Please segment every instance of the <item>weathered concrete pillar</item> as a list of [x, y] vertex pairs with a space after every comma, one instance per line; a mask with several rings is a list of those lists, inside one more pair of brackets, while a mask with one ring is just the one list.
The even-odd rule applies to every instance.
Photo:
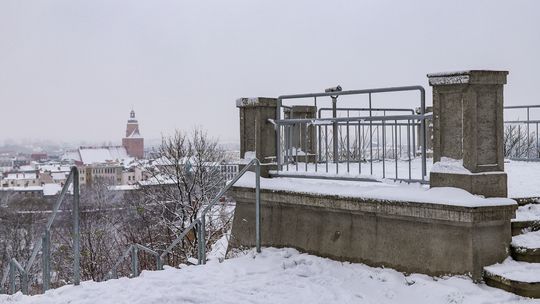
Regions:
[[[256, 157], [262, 163], [271, 163], [275, 162], [276, 150], [276, 135], [274, 127], [267, 119], [276, 119], [277, 103], [277, 99], [273, 98], [255, 97], [257, 98], [241, 98], [236, 101], [236, 105], [239, 109], [240, 117], [240, 158], [249, 158]], [[268, 166], [264, 166], [261, 171], [262, 176], [268, 177]]]
[[474, 70], [468, 71], [448, 73], [428, 74], [429, 83], [433, 88], [433, 139], [434, 165], [430, 175], [431, 188], [444, 186], [462, 188], [474, 194], [483, 195], [487, 197], [507, 197], [507, 177], [504, 171], [503, 136], [503, 85], [506, 84], [507, 71], [495, 71]]
[[[316, 153], [316, 128], [312, 125], [300, 124], [293, 127], [291, 136], [292, 148], [297, 148], [306, 153], [309, 157], [309, 161], [314, 161], [314, 157]], [[296, 105], [289, 108], [284, 108], [284, 119], [312, 119], [316, 118], [317, 107], [315, 106]], [[289, 138], [289, 134], [284, 134], [286, 140]], [[301, 156], [299, 161], [303, 161], [303, 157]]]

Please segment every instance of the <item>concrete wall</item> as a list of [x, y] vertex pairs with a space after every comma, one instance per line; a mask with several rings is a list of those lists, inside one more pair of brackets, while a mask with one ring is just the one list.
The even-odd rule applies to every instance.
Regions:
[[[482, 267], [503, 261], [507, 256], [511, 235], [510, 219], [514, 216], [516, 206], [477, 207], [473, 208], [434, 204], [386, 201], [292, 193], [283, 191], [261, 190], [262, 238], [262, 246], [292, 247], [308, 253], [343, 261], [360, 262], [376, 267], [385, 266], [409, 273], [416, 272], [432, 275], [465, 274], [479, 280], [482, 274]], [[230, 248], [246, 246], [254, 246], [255, 239], [254, 204], [254, 189], [234, 187], [232, 193], [237, 202], [234, 218]]]

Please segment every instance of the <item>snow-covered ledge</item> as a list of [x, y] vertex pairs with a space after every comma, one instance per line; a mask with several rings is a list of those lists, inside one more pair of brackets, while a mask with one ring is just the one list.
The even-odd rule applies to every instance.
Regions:
[[[376, 183], [290, 178], [262, 178], [261, 182], [262, 224], [262, 242], [264, 246], [291, 247], [314, 254], [339, 260], [364, 263], [374, 266], [387, 266], [406, 272], [419, 272], [433, 275], [456, 274], [466, 274], [476, 279], [481, 279], [482, 267], [504, 261], [511, 239], [510, 221], [518, 205], [513, 200], [502, 198], [484, 198], [456, 188], [428, 188], [424, 186], [389, 183]], [[233, 226], [231, 247], [252, 246], [255, 240], [254, 219], [254, 176], [248, 173], [233, 189], [232, 193], [237, 202]]]

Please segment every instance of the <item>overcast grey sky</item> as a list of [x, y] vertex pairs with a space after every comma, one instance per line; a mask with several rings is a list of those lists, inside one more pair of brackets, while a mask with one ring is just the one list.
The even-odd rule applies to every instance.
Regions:
[[540, 84], [540, 1], [380, 1], [257, 1], [253, 0], [239, 1], [91, 0], [0, 0], [0, 140], [11, 138], [31, 138], [76, 141], [120, 141], [131, 106], [137, 112], [143, 137], [156, 138], [177, 128], [188, 129], [199, 124], [224, 141], [235, 141], [238, 137], [238, 113], [234, 103], [237, 97], [266, 96], [317, 91], [338, 84], [348, 89], [420, 84], [426, 86], [429, 104], [432, 98], [425, 74], [432, 72], [469, 69], [503, 69], [511, 71], [504, 98], [507, 104], [540, 104], [540, 94], [535, 90]]

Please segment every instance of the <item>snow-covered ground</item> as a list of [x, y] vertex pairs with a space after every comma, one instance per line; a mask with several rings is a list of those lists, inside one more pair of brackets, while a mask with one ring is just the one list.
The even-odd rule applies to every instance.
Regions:
[[[396, 162], [391, 160], [384, 161], [384, 167], [382, 161], [373, 162], [373, 164], [365, 163], [360, 164], [352, 162], [348, 163], [342, 163], [336, 168], [335, 164], [328, 163], [328, 173], [326, 163], [318, 164], [316, 169], [314, 163], [309, 163], [306, 171], [306, 164], [302, 163], [289, 165], [289, 167], [284, 166], [282, 173], [294, 175], [305, 175], [307, 170], [309, 175], [317, 175], [330, 177], [341, 176], [360, 178], [374, 178], [381, 179], [384, 177], [391, 179], [396, 178], [409, 178], [409, 162], [404, 160], [397, 160], [397, 172], [396, 169]], [[508, 175], [508, 194], [510, 198], [532, 197], [536, 197], [540, 196], [540, 162], [508, 161], [505, 162], [505, 171]], [[410, 177], [414, 179], [421, 179], [421, 162], [418, 157], [410, 162]], [[433, 166], [433, 159], [428, 159], [426, 165], [428, 173]]]
[[25, 296], [19, 293], [13, 296], [0, 295], [0, 303], [41, 304], [99, 304], [208, 303], [371, 303], [377, 304], [390, 303], [427, 303], [431, 304], [444, 303], [539, 303], [538, 301], [527, 299], [481, 284], [474, 284], [469, 278], [461, 277], [435, 278], [418, 274], [406, 275], [390, 269], [374, 268], [359, 264], [344, 263], [300, 253], [293, 249], [263, 248], [262, 254], [255, 254], [251, 251], [236, 258], [226, 260], [222, 263], [212, 261], [203, 266], [190, 266], [179, 269], [169, 268], [159, 272], [143, 271], [140, 277], [132, 279], [124, 278], [100, 283], [84, 282], [78, 287], [66, 286], [50, 291], [43, 295]]

